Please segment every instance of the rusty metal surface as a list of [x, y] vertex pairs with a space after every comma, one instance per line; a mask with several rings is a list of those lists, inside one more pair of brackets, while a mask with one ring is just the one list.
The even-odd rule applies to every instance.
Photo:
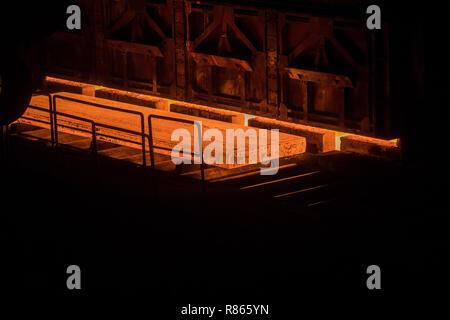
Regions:
[[361, 6], [360, 1], [335, 1], [332, 6], [328, 1], [278, 1], [276, 6], [272, 1], [253, 1], [233, 2], [174, 0], [147, 1], [143, 0], [95, 1], [79, 0], [86, 21], [81, 32], [56, 33], [48, 40], [50, 75], [191, 102], [196, 102], [240, 112], [378, 137], [388, 136], [389, 96], [382, 101], [371, 99], [385, 89], [384, 79], [389, 77], [389, 69], [375, 67], [388, 59], [388, 46], [385, 32], [373, 37], [366, 28], [364, 18], [342, 12], [357, 12]]

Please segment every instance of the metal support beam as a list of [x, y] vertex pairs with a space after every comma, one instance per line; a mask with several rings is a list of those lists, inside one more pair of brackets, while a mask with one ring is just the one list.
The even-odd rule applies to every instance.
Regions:
[[[267, 70], [267, 104], [269, 108], [274, 110], [266, 110], [270, 113], [273, 113], [275, 117], [278, 113], [279, 101], [279, 80], [278, 59], [279, 55], [278, 48], [278, 13], [274, 10], [266, 10], [266, 48]], [[288, 115], [283, 115], [282, 117], [283, 119]], [[270, 111], [277, 110], [274, 112]]]

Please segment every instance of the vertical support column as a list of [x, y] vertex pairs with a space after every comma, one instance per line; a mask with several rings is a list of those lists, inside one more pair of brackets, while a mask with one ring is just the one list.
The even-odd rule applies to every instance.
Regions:
[[106, 10], [109, 9], [105, 6], [107, 6], [106, 1], [93, 1], [93, 18], [92, 20], [93, 24], [92, 29], [93, 29], [91, 41], [95, 44], [91, 47], [93, 48], [91, 56], [92, 66], [91, 71], [89, 75], [89, 80], [96, 82], [104, 83], [108, 78], [106, 60], [105, 34], [104, 25], [108, 25], [109, 21], [106, 21], [107, 17]]
[[213, 81], [213, 66], [210, 65], [206, 67], [209, 70], [207, 71], [208, 77], [207, 75], [208, 83], [208, 102], [211, 103], [212, 103], [213, 95], [213, 88], [214, 90]]
[[360, 90], [366, 94], [367, 99], [365, 99], [361, 107], [364, 108], [364, 116], [361, 122], [361, 132], [366, 135], [372, 135], [374, 131], [374, 121], [372, 111], [373, 108], [371, 98], [371, 85], [372, 81], [371, 74], [371, 58], [372, 54], [371, 51], [371, 47], [370, 32], [367, 32], [365, 40], [365, 50], [367, 53], [365, 56], [365, 62], [364, 60], [365, 67], [359, 67], [358, 74], [363, 80], [358, 84], [354, 83], [356, 88], [356, 84]]
[[106, 62], [105, 73], [105, 80], [104, 84], [111, 85], [113, 82], [113, 62], [115, 58], [116, 52], [115, 47], [111, 46], [109, 41], [107, 39], [105, 42], [105, 53], [106, 57], [105, 58]]
[[155, 56], [152, 56], [154, 55], [150, 53], [150, 54], [146, 56], [150, 63], [152, 76], [152, 92], [157, 95], [158, 91], [157, 70], [157, 61]]
[[[278, 116], [279, 96], [279, 83], [278, 60], [279, 53], [278, 50], [278, 12], [272, 9], [268, 9], [266, 12], [266, 48], [267, 70], [267, 105], [269, 110], [265, 111], [273, 116]], [[283, 114], [280, 114], [280, 118], [285, 119], [287, 118], [287, 112], [283, 112]]]
[[186, 96], [186, 37], [185, 30], [188, 30], [187, 22], [186, 18], [186, 14], [183, 0], [173, 0], [174, 14], [174, 28], [175, 50], [175, 59], [176, 81], [176, 95], [177, 99], [185, 100]]
[[186, 97], [188, 101], [190, 101], [194, 99], [194, 84], [196, 80], [196, 74], [195, 65], [191, 56], [190, 55], [189, 51], [188, 49], [187, 58], [187, 74], [188, 76], [186, 80], [187, 84], [187, 92]]
[[127, 57], [127, 53], [126, 49], [124, 49], [121, 51], [123, 62], [123, 86], [126, 88], [128, 88], [128, 74]]
[[343, 87], [342, 87], [338, 89], [342, 91], [342, 96], [344, 96], [344, 103], [340, 104], [339, 113], [339, 126], [344, 129], [346, 128], [345, 123], [345, 90], [347, 90]]
[[[365, 79], [358, 84], [358, 89], [366, 93], [367, 99], [363, 101], [361, 107], [364, 111], [364, 116], [361, 121], [361, 133], [368, 135], [372, 135], [374, 127], [373, 124], [372, 111], [370, 95], [371, 77], [369, 73], [370, 60], [369, 47], [366, 48], [368, 53], [366, 59], [366, 63], [367, 67], [360, 67], [358, 71], [358, 75], [360, 75], [361, 79]], [[352, 88], [347, 91], [353, 90]], [[346, 99], [347, 102], [347, 96]]]
[[392, 132], [391, 131], [391, 115], [390, 92], [390, 62], [389, 57], [390, 53], [389, 48], [389, 33], [388, 24], [384, 22], [383, 29], [383, 46], [384, 50], [383, 51], [385, 56], [383, 58], [380, 65], [384, 66], [384, 83], [385, 85], [384, 90], [385, 120], [385, 133], [386, 137], [391, 137]]
[[190, 38], [190, 26], [189, 19], [191, 12], [191, 1], [185, 1], [185, 14], [186, 36], [186, 64], [187, 62], [186, 69], [187, 74], [186, 81], [187, 92], [186, 96], [188, 101], [193, 100], [194, 94], [194, 89], [193, 91], [194, 86], [193, 82], [196, 81], [195, 65], [191, 56], [192, 46], [192, 42]]
[[377, 121], [376, 102], [376, 98], [375, 89], [376, 91], [375, 82], [376, 62], [375, 59], [375, 41], [374, 34], [375, 33], [371, 32], [368, 39], [369, 43], [369, 75], [370, 73], [369, 81], [369, 102], [370, 110], [372, 118], [373, 129], [372, 134], [376, 135], [379, 134], [379, 130]]
[[238, 79], [240, 91], [241, 101], [241, 109], [246, 112], [246, 111], [248, 108], [246, 93], [246, 89], [245, 72], [244, 70], [240, 70], [239, 72]]
[[307, 81], [301, 81], [300, 85], [302, 101], [301, 100], [302, 105], [303, 115], [303, 119], [304, 121], [308, 121], [309, 119], [309, 93], [308, 86], [309, 86]]

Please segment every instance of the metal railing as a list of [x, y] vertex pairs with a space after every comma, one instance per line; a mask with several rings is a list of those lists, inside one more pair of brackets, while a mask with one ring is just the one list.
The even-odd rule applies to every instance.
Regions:
[[[104, 134], [96, 133], [95, 137], [100, 136], [138, 145], [141, 145], [142, 149], [142, 164], [145, 168], [147, 166], [145, 141], [147, 136], [145, 133], [144, 115], [140, 112], [131, 110], [126, 110], [114, 107], [108, 106], [93, 102], [63, 96], [55, 94], [57, 95], [53, 95], [52, 104], [53, 118], [53, 122], [55, 129], [54, 133], [54, 137], [55, 145], [58, 146], [58, 134], [57, 130], [58, 124], [57, 119], [57, 115], [67, 116], [68, 115], [57, 111], [56, 104], [56, 100], [59, 99], [84, 104], [90, 105], [95, 107], [119, 112], [136, 115], [140, 117], [141, 127], [141, 132], [131, 130], [113, 126], [105, 124], [101, 124], [93, 121], [95, 127], [101, 127], [109, 129], [123, 132], [135, 135], [141, 136], [143, 142], [139, 143], [134, 141], [122, 138]], [[76, 130], [80, 129], [61, 125], [58, 126], [69, 128]], [[84, 118], [77, 117], [79, 118], [79, 120]]]
[[77, 131], [86, 133], [90, 133], [92, 136], [92, 150], [97, 156], [97, 141], [96, 126], [98, 126], [99, 125], [92, 120], [60, 112], [58, 112], [55, 114], [65, 117], [81, 121], [90, 123], [91, 127], [91, 130], [88, 130], [80, 128], [76, 128], [69, 126], [63, 125], [59, 125], [55, 126], [55, 139], [54, 144], [57, 148], [59, 143], [58, 141], [57, 130], [57, 126], [58, 126], [71, 129]]
[[205, 179], [204, 164], [202, 144], [202, 131], [201, 133], [202, 128], [197, 121], [177, 118], [157, 115], [149, 115], [148, 118], [149, 136], [148, 134], [150, 153], [150, 157], [152, 165], [152, 172], [154, 176], [155, 165], [154, 167], [154, 148], [161, 149], [166, 149], [166, 148], [154, 145], [153, 140], [152, 119], [158, 119], [177, 122], [180, 122], [194, 125], [199, 127], [199, 155], [194, 152], [190, 152], [190, 155], [194, 157], [196, 156], [200, 156], [201, 174], [202, 187], [205, 191]]
[[[50, 126], [51, 135], [51, 139], [50, 141], [53, 147], [55, 142], [54, 137], [54, 131], [53, 118], [52, 113], [53, 115], [52, 108], [52, 102], [50, 94], [48, 94], [49, 104], [49, 109], [47, 109], [35, 106], [29, 105], [28, 108], [44, 112], [49, 113], [49, 120], [48, 122], [46, 121], [34, 118], [27, 117], [23, 115], [20, 118], [27, 120], [41, 123], [46, 124]], [[47, 139], [43, 139], [43, 140], [48, 141]]]
[[[144, 115], [140, 112], [131, 110], [126, 110], [97, 103], [60, 95], [56, 94], [54, 95], [48, 94], [49, 102], [49, 109], [39, 107], [30, 105], [29, 108], [49, 113], [49, 121], [23, 116], [21, 118], [27, 120], [46, 124], [50, 125], [51, 135], [51, 141], [52, 147], [58, 147], [59, 143], [58, 138], [58, 127], [65, 128], [80, 132], [87, 133], [92, 135], [92, 143], [91, 150], [96, 156], [98, 152], [97, 147], [97, 137], [99, 136], [133, 144], [141, 145], [142, 153], [142, 164], [144, 168], [147, 167], [145, 139], [149, 140], [149, 150], [153, 180], [155, 180], [155, 162], [154, 149], [168, 149], [163, 147], [154, 145], [153, 140], [152, 119], [158, 119], [191, 124], [199, 127], [199, 154], [194, 152], [190, 152], [191, 157], [200, 156], [202, 189], [205, 190], [205, 169], [202, 146], [202, 128], [197, 121], [157, 115], [149, 115], [148, 119], [149, 135], [145, 133]], [[141, 130], [140, 132], [96, 122], [93, 120], [57, 111], [56, 104], [57, 99], [75, 102], [109, 110], [140, 116], [140, 122]], [[138, 142], [119, 137], [97, 132], [99, 127], [122, 132], [142, 137], [142, 141]], [[90, 123], [90, 130], [72, 126], [68, 126], [63, 124], [58, 124], [58, 116], [64, 117], [84, 122]]]

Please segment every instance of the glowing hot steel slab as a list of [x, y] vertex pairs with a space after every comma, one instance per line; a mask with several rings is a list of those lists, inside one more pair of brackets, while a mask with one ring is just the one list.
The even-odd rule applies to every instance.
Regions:
[[367, 137], [360, 136], [356, 135], [350, 135], [341, 137], [341, 151], [352, 152], [372, 156], [386, 158], [394, 160], [400, 159], [401, 155], [401, 149], [398, 143], [398, 140], [391, 140], [391, 141]]
[[[144, 117], [144, 130], [147, 135], [149, 131], [147, 119], [149, 115], [168, 117], [192, 121], [201, 121], [203, 134], [210, 129], [215, 129], [223, 136], [223, 164], [213, 164], [220, 167], [229, 168], [246, 165], [255, 153], [259, 154], [260, 148], [265, 148], [270, 156], [273, 149], [271, 145], [271, 132], [267, 130], [267, 138], [263, 139], [258, 135], [256, 147], [250, 153], [248, 137], [245, 141], [245, 149], [237, 147], [238, 138], [234, 136], [234, 164], [227, 163], [226, 158], [227, 130], [231, 128], [235, 132], [240, 129], [245, 133], [251, 128], [258, 134], [259, 130], [255, 128], [182, 114], [115, 101], [70, 93], [58, 93], [59, 96], [80, 100], [82, 102], [75, 102], [57, 98], [56, 103], [57, 112], [72, 115], [103, 124], [137, 132], [141, 132], [141, 121], [140, 116], [101, 108], [83, 103], [89, 102], [117, 108], [124, 110], [129, 110], [142, 113]], [[154, 118], [152, 124], [153, 144], [164, 149], [155, 149], [155, 152], [171, 155], [172, 149], [181, 143], [179, 139], [172, 141], [172, 134], [177, 130], [181, 129], [190, 134], [191, 142], [191, 152], [195, 151], [197, 129], [191, 124]], [[142, 137], [136, 135], [98, 126], [96, 131], [98, 139], [136, 148], [141, 148]], [[279, 132], [279, 158], [297, 155], [306, 152], [306, 138]], [[58, 125], [63, 125], [68, 127], [58, 127], [59, 131], [90, 137], [91, 133], [78, 131], [76, 128], [91, 131], [91, 126], [88, 122], [69, 118], [58, 114]], [[29, 108], [24, 116], [30, 118], [47, 122], [50, 116], [46, 112]], [[39, 95], [33, 97], [30, 105], [47, 109], [49, 108], [49, 101], [47, 96]], [[35, 121], [23, 119], [19, 121], [43, 127], [47, 125]], [[204, 150], [211, 142], [204, 140], [202, 145]], [[245, 159], [244, 163], [235, 162], [240, 156]], [[125, 139], [132, 142], [121, 141], [115, 138]], [[261, 159], [258, 155], [258, 164]], [[101, 135], [107, 135], [112, 137], [105, 137]], [[148, 141], [146, 147], [148, 151]]]
[[256, 117], [249, 120], [248, 125], [256, 127], [270, 129], [278, 129], [282, 132], [299, 136], [304, 137], [307, 142], [309, 151], [316, 152], [327, 152], [335, 150], [335, 132], [330, 130], [309, 126], [282, 121], [261, 117]]

